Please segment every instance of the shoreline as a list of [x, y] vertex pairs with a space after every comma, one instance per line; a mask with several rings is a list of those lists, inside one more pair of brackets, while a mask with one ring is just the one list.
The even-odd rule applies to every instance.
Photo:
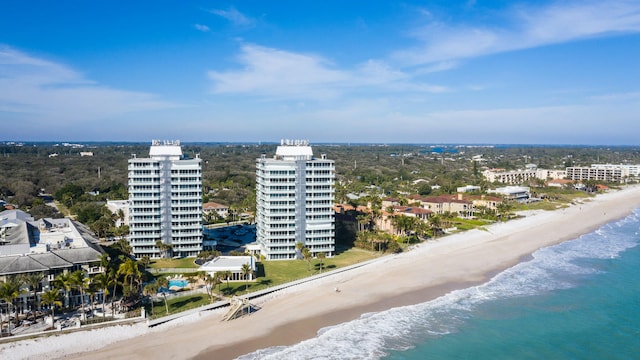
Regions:
[[[491, 225], [484, 230], [471, 230], [420, 244], [408, 252], [382, 257], [377, 261], [359, 268], [337, 274], [254, 300], [261, 310], [249, 316], [227, 322], [221, 322], [222, 313], [202, 314], [188, 322], [180, 322], [145, 331], [140, 335], [111, 343], [99, 349], [93, 346], [75, 344], [59, 352], [49, 351], [50, 357], [83, 358], [90, 352], [92, 358], [100, 359], [117, 358], [196, 359], [229, 359], [268, 347], [292, 345], [316, 336], [320, 329], [354, 320], [366, 313], [377, 312], [395, 307], [420, 303], [435, 299], [452, 291], [485, 283], [499, 273], [519, 263], [529, 261], [536, 250], [570, 240], [591, 232], [607, 223], [624, 218], [640, 206], [640, 186], [630, 186], [623, 189], [591, 198], [583, 203], [552, 211], [541, 211], [520, 219]], [[342, 290], [336, 294], [334, 287], [338, 287]]]

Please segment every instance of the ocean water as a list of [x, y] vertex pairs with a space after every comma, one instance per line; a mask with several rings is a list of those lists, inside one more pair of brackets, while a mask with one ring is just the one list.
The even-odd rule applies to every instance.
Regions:
[[497, 275], [487, 283], [454, 292], [429, 302], [364, 315], [359, 319], [321, 330], [317, 337], [292, 346], [263, 349], [239, 358], [244, 359], [383, 359], [387, 360], [460, 359], [640, 359], [640, 245], [640, 209], [624, 219], [610, 223], [593, 232], [555, 246], [536, 251], [532, 260], [517, 265]]

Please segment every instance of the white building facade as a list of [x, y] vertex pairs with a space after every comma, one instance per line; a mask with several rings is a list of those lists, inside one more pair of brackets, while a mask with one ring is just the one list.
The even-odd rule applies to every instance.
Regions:
[[313, 256], [323, 252], [328, 257], [333, 256], [335, 251], [335, 224], [333, 207], [335, 192], [335, 165], [333, 160], [328, 160], [324, 154], [318, 159], [313, 156], [312, 149], [306, 140], [283, 140], [277, 148], [275, 156], [271, 159], [264, 156], [256, 160], [256, 237], [261, 249], [261, 254], [268, 260], [298, 259], [301, 255], [295, 245], [301, 243], [310, 250]]
[[611, 182], [617, 182], [622, 183], [631, 180], [637, 180], [640, 175], [640, 165], [620, 164], [592, 164], [591, 167], [567, 167], [567, 178], [575, 181], [588, 180], [593, 180]]
[[[152, 258], [167, 256], [196, 256], [202, 249], [202, 171], [201, 160], [198, 155], [193, 159], [184, 158], [178, 141], [160, 141], [154, 140], [150, 149], [150, 158], [133, 158], [128, 161], [129, 193], [129, 207], [130, 244], [136, 257], [148, 256]], [[172, 248], [169, 252], [158, 248], [155, 244], [158, 240]]]

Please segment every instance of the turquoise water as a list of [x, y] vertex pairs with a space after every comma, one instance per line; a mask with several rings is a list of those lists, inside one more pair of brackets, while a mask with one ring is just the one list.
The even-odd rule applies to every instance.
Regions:
[[170, 288], [174, 286], [185, 288], [189, 283], [187, 280], [182, 279], [172, 279], [168, 281], [168, 287]]
[[533, 254], [533, 260], [520, 264], [499, 274], [485, 284], [457, 291], [429, 302], [363, 315], [360, 319], [321, 330], [317, 337], [292, 346], [263, 349], [240, 358], [247, 359], [378, 359], [393, 360], [450, 359], [640, 359], [640, 212], [636, 211], [629, 217], [606, 225], [596, 231], [559, 245], [539, 250]]
[[[412, 349], [404, 351], [391, 351], [387, 359], [400, 360], [421, 359], [640, 359], [640, 261], [640, 247], [636, 247], [639, 235], [634, 235], [634, 246], [609, 259], [586, 257], [577, 258], [572, 262], [577, 267], [573, 269], [562, 269], [552, 277], [558, 287], [535, 295], [506, 299], [499, 299], [479, 305], [456, 331], [441, 337], [425, 338]], [[620, 236], [622, 241], [631, 234], [637, 234], [638, 224], [636, 220], [633, 226], [620, 227], [614, 231], [606, 230], [578, 241], [603, 241], [601, 245], [606, 246], [609, 242], [602, 238]], [[562, 251], [571, 251], [575, 243], [563, 247]]]

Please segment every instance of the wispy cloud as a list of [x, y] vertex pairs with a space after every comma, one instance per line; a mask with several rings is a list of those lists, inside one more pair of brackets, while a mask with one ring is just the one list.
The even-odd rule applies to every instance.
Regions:
[[179, 107], [180, 105], [163, 101], [153, 94], [114, 89], [99, 84], [86, 78], [80, 73], [64, 65], [32, 56], [7, 46], [0, 46], [0, 111], [10, 113], [17, 117], [36, 117], [65, 122], [89, 121], [131, 112], [163, 109]]
[[194, 27], [196, 29], [202, 32], [209, 32], [210, 30], [210, 28], [206, 25], [199, 24], [195, 24]]
[[322, 99], [333, 98], [345, 92], [365, 92], [378, 91], [395, 92], [399, 91], [440, 92], [447, 91], [446, 87], [416, 82], [409, 75], [378, 60], [368, 60], [350, 69], [339, 69], [330, 61], [317, 55], [297, 53], [254, 45], [243, 45], [237, 59], [242, 68], [238, 70], [222, 71], [209, 71], [208, 76], [214, 82], [213, 93], [242, 93], [274, 98], [307, 98]]
[[515, 6], [491, 17], [493, 25], [471, 24], [451, 24], [435, 21], [413, 30], [410, 34], [423, 44], [414, 48], [397, 52], [394, 56], [409, 64], [417, 65], [468, 58], [565, 42], [620, 33], [640, 33], [640, 3], [633, 0], [619, 0], [617, 1], [585, 1], [559, 2], [540, 7], [530, 6]]
[[233, 7], [231, 7], [226, 10], [220, 9], [213, 9], [209, 10], [209, 12], [218, 16], [222, 17], [226, 19], [232, 23], [237, 26], [251, 26], [255, 24], [255, 20], [245, 15]]
[[616, 93], [594, 96], [592, 96], [591, 99], [611, 102], [618, 101], [640, 101], [640, 92], [628, 92], [626, 93]]

